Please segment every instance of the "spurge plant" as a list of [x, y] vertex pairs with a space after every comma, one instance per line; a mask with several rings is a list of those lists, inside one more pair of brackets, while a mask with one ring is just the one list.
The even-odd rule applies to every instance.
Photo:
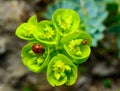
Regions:
[[53, 13], [52, 18], [52, 20], [44, 20], [39, 22], [38, 23], [37, 18], [35, 15], [30, 18], [27, 23], [23, 23], [17, 28], [16, 33], [17, 36], [22, 39], [27, 40], [30, 42], [22, 48], [21, 54], [22, 60], [24, 65], [31, 71], [38, 73], [46, 71], [47, 75], [47, 79], [51, 86], [59, 86], [64, 84], [69, 86], [75, 83], [77, 78], [78, 73], [77, 69], [79, 64], [83, 63], [84, 62], [88, 59], [89, 56], [91, 51], [90, 48], [92, 41], [91, 37], [89, 35], [86, 31], [81, 28], [80, 22], [80, 18], [78, 14], [73, 10], [67, 9], [58, 9]]

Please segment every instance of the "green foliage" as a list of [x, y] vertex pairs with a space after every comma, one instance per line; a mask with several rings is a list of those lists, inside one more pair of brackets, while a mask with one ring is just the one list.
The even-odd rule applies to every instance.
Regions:
[[32, 87], [31, 86], [27, 86], [23, 88], [22, 91], [34, 91]]
[[[42, 72], [47, 71], [47, 79], [51, 86], [59, 86], [64, 84], [69, 86], [75, 83], [77, 78], [77, 71], [78, 65], [86, 61], [89, 56], [91, 51], [90, 48], [90, 47], [92, 43], [92, 39], [88, 33], [84, 30], [82, 29], [82, 25], [80, 24], [80, 20], [79, 16], [74, 10], [66, 9], [59, 9], [55, 11], [52, 16], [52, 20], [48, 21], [49, 20], [45, 20], [38, 22], [36, 16], [32, 16], [28, 21], [27, 23], [24, 23], [19, 26], [16, 31], [16, 35], [20, 38], [22, 39], [29, 40], [29, 43], [22, 48], [21, 55], [23, 63], [28, 69], [34, 72], [38, 73]], [[39, 45], [41, 46], [35, 46], [35, 44]], [[41, 51], [44, 49], [46, 51]], [[28, 26], [29, 24], [29, 28]]]
[[80, 74], [85, 74], [87, 71], [87, 67], [86, 66], [82, 66], [82, 64], [79, 68]]
[[103, 80], [103, 83], [106, 88], [111, 88], [112, 86], [112, 81], [108, 78], [107, 78]]
[[61, 8], [67, 8], [75, 10], [79, 15], [81, 18], [81, 22], [85, 27], [87, 32], [91, 35], [93, 42], [92, 41], [92, 46], [95, 47], [97, 46], [97, 42], [103, 38], [104, 36], [103, 32], [105, 29], [105, 25], [104, 27], [103, 22], [106, 18], [108, 14], [109, 13], [105, 10], [106, 6], [106, 2], [108, 1], [104, 0], [56, 0], [56, 2], [55, 3], [50, 5], [51, 6], [48, 6], [47, 10], [44, 15], [47, 19], [51, 19], [52, 14], [56, 9]]
[[120, 24], [118, 22], [117, 24], [113, 26], [109, 29], [109, 33], [116, 34], [117, 40], [118, 53], [118, 57], [120, 60]]
[[[108, 18], [107, 23], [109, 24], [110, 28], [108, 29], [108, 33], [113, 34], [115, 34], [117, 39], [116, 43], [118, 48], [118, 57], [120, 60], [120, 2], [119, 4], [118, 0], [113, 0], [113, 2], [108, 5], [108, 9], [110, 13], [109, 17]], [[112, 14], [115, 13], [114, 15]], [[112, 8], [111, 9], [111, 7], [112, 7]]]

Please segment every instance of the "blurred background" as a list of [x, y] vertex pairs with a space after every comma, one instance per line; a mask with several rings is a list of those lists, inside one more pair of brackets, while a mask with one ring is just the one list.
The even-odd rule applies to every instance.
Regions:
[[[0, 91], [120, 91], [120, 1], [118, 0], [0, 0]], [[81, 20], [82, 24], [85, 26], [86, 30], [91, 36], [93, 40], [92, 46], [91, 49], [92, 51], [90, 56], [88, 60], [84, 63], [79, 65], [78, 72], [79, 70], [79, 76], [76, 83], [72, 86], [51, 87], [48, 83], [46, 78], [46, 74], [45, 73], [37, 74], [29, 71], [22, 63], [20, 55], [21, 48], [28, 42], [23, 40], [22, 40], [15, 36], [15, 32], [17, 27], [22, 23], [27, 21], [31, 16], [36, 14], [39, 21], [46, 19], [51, 19], [51, 17], [52, 13], [58, 8], [69, 8], [74, 10], [79, 13]]]

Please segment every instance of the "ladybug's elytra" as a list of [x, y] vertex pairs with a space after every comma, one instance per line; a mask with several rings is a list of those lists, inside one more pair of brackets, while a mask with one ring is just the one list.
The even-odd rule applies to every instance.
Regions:
[[82, 41], [82, 44], [87, 44], [88, 41], [85, 39]]
[[37, 54], [43, 54], [45, 52], [45, 48], [41, 45], [36, 43], [37, 44], [33, 44], [32, 49], [33, 52]]

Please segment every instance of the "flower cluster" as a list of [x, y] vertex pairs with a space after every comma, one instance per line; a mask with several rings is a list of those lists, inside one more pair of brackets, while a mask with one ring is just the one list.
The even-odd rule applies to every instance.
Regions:
[[80, 18], [78, 14], [73, 10], [67, 9], [58, 9], [53, 13], [52, 18], [52, 20], [45, 20], [38, 22], [36, 17], [35, 15], [30, 18], [27, 23], [23, 23], [17, 28], [16, 33], [17, 36], [22, 39], [27, 40], [30, 42], [24, 46], [21, 52], [21, 55], [23, 63], [28, 69], [34, 72], [38, 73], [42, 72], [47, 71], [47, 79], [51, 86], [60, 86], [64, 84], [69, 86], [70, 85], [74, 84], [76, 82], [78, 71], [77, 73], [77, 68], [79, 64], [85, 62], [89, 56], [91, 51], [90, 48], [92, 41], [92, 40], [88, 33], [80, 27]]

